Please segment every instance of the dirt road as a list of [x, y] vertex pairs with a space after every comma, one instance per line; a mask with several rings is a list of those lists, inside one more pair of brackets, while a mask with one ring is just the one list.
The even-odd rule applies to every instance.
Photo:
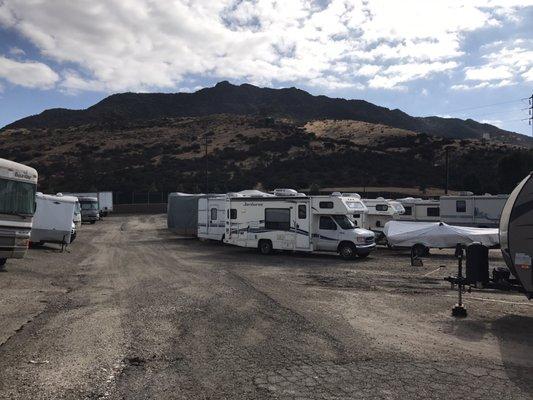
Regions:
[[[441, 279], [453, 271], [454, 261], [447, 253], [427, 258], [424, 267], [411, 268], [407, 256], [382, 249], [365, 260], [347, 262], [332, 256], [283, 254], [261, 257], [252, 250], [177, 238], [165, 230], [164, 216], [115, 216], [93, 226], [84, 226], [67, 254], [51, 248], [31, 249], [26, 259], [10, 261], [0, 278], [0, 398], [11, 399], [299, 399], [390, 399], [467, 398], [533, 399], [533, 304], [519, 294], [478, 291], [466, 295], [469, 318], [457, 321], [448, 316], [456, 296]], [[492, 264], [503, 264], [497, 252], [493, 253]]]

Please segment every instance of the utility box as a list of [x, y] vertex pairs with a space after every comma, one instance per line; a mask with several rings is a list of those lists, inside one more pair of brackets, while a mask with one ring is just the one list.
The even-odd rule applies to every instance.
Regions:
[[489, 282], [489, 264], [488, 260], [489, 248], [479, 243], [472, 243], [466, 247], [466, 280], [473, 284], [480, 283], [485, 284]]

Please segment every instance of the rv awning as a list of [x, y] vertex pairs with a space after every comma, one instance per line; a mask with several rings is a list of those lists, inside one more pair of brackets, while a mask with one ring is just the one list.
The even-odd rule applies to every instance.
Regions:
[[465, 245], [475, 242], [479, 242], [488, 247], [499, 245], [499, 230], [491, 228], [478, 228], [454, 226], [439, 222], [416, 222], [390, 221], [385, 224], [384, 233], [389, 244], [393, 246], [404, 247], [410, 247], [416, 244], [422, 244], [427, 247], [444, 248], [454, 248], [458, 242]]

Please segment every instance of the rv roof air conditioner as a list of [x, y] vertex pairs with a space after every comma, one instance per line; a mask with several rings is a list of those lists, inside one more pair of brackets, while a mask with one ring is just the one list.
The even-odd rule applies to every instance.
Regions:
[[299, 193], [295, 190], [294, 189], [278, 188], [279, 189], [275, 189], [274, 192], [273, 192], [275, 196], [285, 197], [292, 196], [297, 196], [298, 194]]

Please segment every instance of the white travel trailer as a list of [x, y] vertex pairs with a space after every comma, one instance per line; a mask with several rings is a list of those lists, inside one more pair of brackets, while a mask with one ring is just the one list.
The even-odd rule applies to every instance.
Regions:
[[505, 204], [509, 196], [507, 195], [490, 195], [488, 194], [476, 196], [476, 195], [467, 194], [458, 196], [442, 196], [440, 199], [440, 212], [441, 220], [449, 224], [476, 227], [498, 227], [501, 215]]
[[345, 197], [338, 195], [309, 197], [296, 193], [286, 196], [240, 197], [226, 196], [226, 225], [224, 242], [243, 247], [258, 248], [262, 254], [268, 254], [275, 250], [286, 250], [307, 252], [322, 251], [338, 252], [343, 258], [366, 257], [375, 247], [373, 232], [355, 227], [347, 215], [353, 214], [354, 206], [362, 203], [359, 198]]
[[35, 210], [35, 196], [38, 177], [37, 171], [30, 167], [4, 159], [0, 159], [0, 267], [2, 267], [8, 258], [23, 258], [29, 245], [32, 220]]
[[76, 197], [93, 197], [97, 198], [99, 209], [99, 215], [103, 217], [107, 216], [107, 214], [113, 211], [113, 192], [108, 191], [106, 192], [94, 192], [72, 193], [64, 193]]
[[439, 221], [441, 220], [440, 213], [440, 200], [429, 200], [418, 198], [408, 197], [396, 200], [401, 203], [404, 208], [404, 213], [395, 215], [395, 219], [403, 221], [424, 222]]
[[198, 238], [221, 241], [224, 239], [226, 216], [226, 201], [225, 196], [219, 195], [221, 196], [208, 197], [200, 197], [198, 200]]
[[77, 197], [67, 196], [57, 196], [38, 193], [36, 195], [36, 207], [31, 234], [31, 242], [36, 244], [51, 243], [57, 243], [67, 245], [74, 240], [76, 233], [73, 220], [77, 201]]
[[378, 233], [381, 238], [384, 227], [387, 222], [392, 220], [399, 215], [404, 213], [405, 210], [401, 203], [397, 201], [385, 199], [382, 196], [375, 199], [363, 199], [362, 201], [368, 210], [364, 217], [363, 224], [363, 228], [371, 230]]

